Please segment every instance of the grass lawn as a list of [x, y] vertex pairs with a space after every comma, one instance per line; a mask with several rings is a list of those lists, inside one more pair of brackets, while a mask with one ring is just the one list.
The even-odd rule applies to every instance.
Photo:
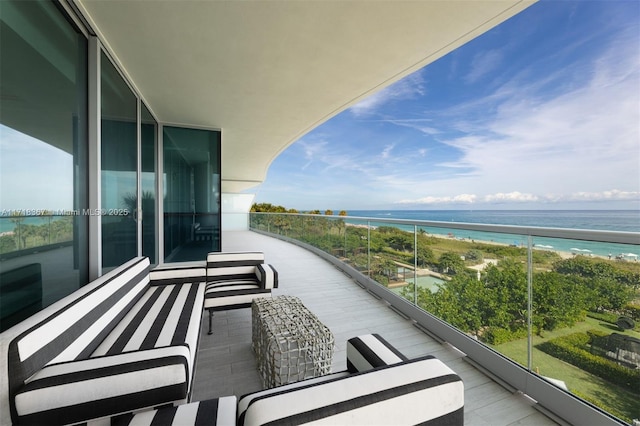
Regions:
[[[544, 338], [534, 336], [533, 340], [532, 363], [532, 369], [543, 376], [561, 380], [565, 382], [569, 390], [577, 392], [594, 403], [601, 402], [603, 408], [618, 416], [623, 417], [629, 422], [633, 419], [640, 419], [640, 390], [635, 393], [610, 383], [603, 379], [588, 373], [570, 364], [564, 362], [537, 349], [535, 345], [554, 338], [577, 332], [585, 332], [592, 329], [596, 329], [610, 333], [614, 331], [640, 338], [640, 333], [634, 331], [620, 332], [614, 326], [592, 318], [587, 318], [586, 321], [581, 322], [572, 327], [545, 333]], [[527, 339], [521, 339], [493, 347], [498, 351], [526, 367], [527, 361]]]

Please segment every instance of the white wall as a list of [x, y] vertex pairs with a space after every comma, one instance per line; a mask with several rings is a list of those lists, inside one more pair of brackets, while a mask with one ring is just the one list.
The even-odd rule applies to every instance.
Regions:
[[249, 229], [249, 212], [256, 194], [222, 193], [222, 231], [247, 230]]

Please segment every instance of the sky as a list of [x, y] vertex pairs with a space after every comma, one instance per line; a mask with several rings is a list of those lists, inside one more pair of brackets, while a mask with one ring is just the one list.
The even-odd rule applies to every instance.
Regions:
[[293, 143], [273, 161], [263, 184], [247, 192], [257, 193], [254, 202], [275, 204], [300, 210], [433, 209], [640, 209], [640, 1], [542, 1], [451, 53], [342, 112]]

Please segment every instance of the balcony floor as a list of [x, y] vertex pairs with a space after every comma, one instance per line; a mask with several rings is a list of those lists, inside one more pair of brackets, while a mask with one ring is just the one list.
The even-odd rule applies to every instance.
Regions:
[[[337, 341], [333, 358], [332, 371], [346, 370], [346, 341], [352, 337], [369, 333], [378, 333], [410, 358], [431, 354], [442, 360], [462, 378], [465, 386], [465, 425], [549, 425], [558, 424], [536, 409], [530, 399], [506, 389], [466, 361], [463, 354], [451, 347], [440, 343], [422, 332], [410, 321], [397, 314], [383, 301], [377, 299], [323, 259], [298, 246], [250, 231], [228, 231], [223, 234], [223, 251], [255, 250], [264, 252], [266, 261], [275, 267], [279, 276], [279, 288], [272, 294], [296, 296], [331, 329]], [[193, 392], [193, 401], [234, 394], [238, 396], [262, 389], [251, 346], [251, 312], [249, 308], [215, 313], [214, 318], [214, 333], [207, 336], [208, 314], [204, 314]]]

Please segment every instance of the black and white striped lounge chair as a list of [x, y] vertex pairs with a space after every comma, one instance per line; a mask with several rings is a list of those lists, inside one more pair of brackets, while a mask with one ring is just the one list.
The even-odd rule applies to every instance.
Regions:
[[190, 395], [202, 318], [204, 295], [204, 268], [192, 272], [192, 276], [175, 282], [167, 275], [173, 274], [168, 269], [156, 274], [158, 281], [150, 280], [149, 261], [146, 257], [131, 260], [3, 333], [0, 364], [9, 377], [0, 384], [0, 412], [15, 424], [70, 424], [170, 404], [188, 402]]
[[315, 421], [320, 424], [403, 425], [430, 424], [436, 425], [464, 425], [464, 386], [459, 376], [438, 359], [430, 356], [409, 360], [378, 335], [363, 335], [348, 341], [347, 354], [348, 371], [336, 373], [246, 395], [240, 398], [238, 404], [238, 426], [252, 426], [268, 424], [301, 424]]
[[273, 289], [278, 287], [278, 275], [273, 266], [264, 263], [264, 254], [260, 252], [216, 252], [207, 254], [206, 277], [207, 282], [205, 292], [204, 308], [209, 311], [209, 334], [212, 334], [212, 320], [213, 312], [233, 309], [250, 307], [253, 300], [259, 297], [270, 297]]

